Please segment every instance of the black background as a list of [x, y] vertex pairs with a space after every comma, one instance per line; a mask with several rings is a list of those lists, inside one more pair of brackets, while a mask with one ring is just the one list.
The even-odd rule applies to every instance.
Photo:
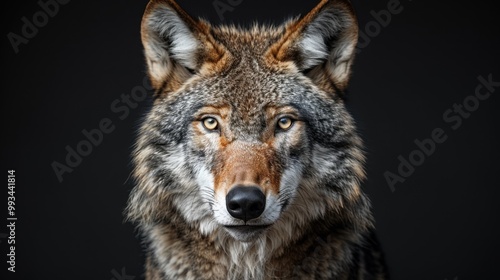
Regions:
[[[370, 12], [386, 9], [388, 1], [352, 1], [359, 17], [360, 30], [373, 35], [357, 56], [349, 91], [348, 106], [357, 121], [360, 132], [366, 143], [368, 179], [363, 186], [372, 199], [378, 229], [393, 279], [463, 279], [498, 278], [499, 220], [499, 185], [497, 181], [499, 162], [498, 111], [500, 87], [486, 100], [455, 130], [443, 118], [443, 113], [474, 93], [480, 75], [500, 82], [498, 15], [493, 3], [464, 4], [454, 1], [417, 1], [401, 0], [402, 11], [393, 17], [386, 27], [366, 32], [366, 25], [373, 27], [374, 16]], [[126, 279], [122, 274], [142, 278], [143, 254], [133, 226], [124, 222], [123, 210], [132, 185], [130, 155], [138, 125], [151, 103], [149, 99], [142, 102], [123, 121], [109, 106], [123, 94], [130, 95], [133, 87], [142, 85], [145, 74], [139, 27], [146, 1], [114, 1], [73, 1], [61, 6], [59, 12], [15, 53], [7, 37], [9, 31], [21, 35], [22, 17], [30, 19], [40, 8], [36, 1], [3, 1], [2, 6], [2, 108], [3, 120], [1, 168], [6, 180], [8, 169], [15, 169], [17, 181], [16, 196], [16, 274], [6, 271], [7, 238], [2, 234], [0, 265], [2, 279]], [[306, 13], [317, 1], [244, 1], [220, 19], [210, 1], [178, 1], [192, 15], [203, 16], [214, 23], [231, 22], [246, 24], [253, 22], [278, 23], [287, 17]], [[95, 129], [103, 118], [111, 119], [116, 128], [70, 173], [65, 173], [61, 184], [51, 167], [53, 161], [64, 163], [68, 145], [74, 148], [84, 137], [81, 131]], [[383, 176], [386, 171], [397, 173], [400, 155], [405, 158], [417, 148], [413, 140], [429, 138], [434, 128], [442, 128], [448, 137], [404, 182], [396, 184], [394, 193]], [[6, 225], [7, 187], [6, 181], [1, 192], [2, 223]], [[6, 234], [7, 230], [3, 224], [0, 233]]]

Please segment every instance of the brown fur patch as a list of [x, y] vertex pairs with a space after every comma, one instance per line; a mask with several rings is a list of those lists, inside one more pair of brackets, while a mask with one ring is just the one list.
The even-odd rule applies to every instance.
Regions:
[[226, 195], [230, 188], [236, 185], [251, 186], [259, 186], [266, 194], [270, 192], [275, 195], [279, 193], [281, 171], [277, 164], [273, 161], [275, 157], [273, 149], [267, 145], [251, 145], [235, 142], [228, 146], [220, 152], [219, 162], [212, 171], [214, 178], [215, 192], [223, 191]]

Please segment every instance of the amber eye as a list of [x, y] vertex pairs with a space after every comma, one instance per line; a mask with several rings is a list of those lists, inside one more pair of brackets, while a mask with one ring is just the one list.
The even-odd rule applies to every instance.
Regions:
[[291, 118], [287, 117], [283, 117], [278, 120], [278, 127], [283, 130], [287, 130], [292, 126], [293, 122]]
[[202, 119], [202, 122], [205, 128], [209, 130], [216, 130], [218, 127], [218, 122], [215, 118], [209, 117]]

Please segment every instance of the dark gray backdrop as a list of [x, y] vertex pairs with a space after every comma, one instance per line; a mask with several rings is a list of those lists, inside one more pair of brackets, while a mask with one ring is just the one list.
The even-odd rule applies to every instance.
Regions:
[[[348, 95], [348, 105], [366, 142], [368, 179], [363, 185], [373, 202], [379, 235], [394, 279], [465, 279], [496, 278], [500, 231], [498, 226], [499, 194], [497, 175], [499, 165], [498, 108], [500, 87], [479, 88], [479, 96], [475, 96], [481, 77], [500, 82], [498, 12], [491, 3], [464, 4], [454, 1], [353, 1], [358, 14], [362, 35]], [[122, 212], [131, 187], [129, 157], [139, 122], [150, 105], [150, 99], [141, 96], [145, 74], [139, 31], [141, 16], [147, 1], [51, 1], [59, 6], [47, 14], [36, 0], [2, 4], [2, 103], [3, 125], [1, 157], [1, 169], [7, 181], [7, 170], [16, 169], [16, 274], [7, 271], [7, 183], [1, 191], [2, 224], [0, 228], [1, 274], [3, 279], [141, 279], [143, 262], [140, 244], [132, 225], [123, 222]], [[305, 13], [315, 5], [317, 1], [261, 1], [239, 0], [201, 1], [179, 0], [180, 4], [193, 15], [201, 15], [215, 23], [228, 22], [247, 24], [255, 21], [277, 24], [287, 17]], [[87, 138], [81, 131], [99, 129], [102, 121], [107, 131], [82, 160], [73, 159], [72, 172], [63, 174], [61, 183], [52, 168], [54, 162], [66, 164], [67, 148], [76, 149]], [[222, 15], [213, 6], [233, 3]], [[442, 135], [433, 146], [427, 140], [440, 131]], [[392, 190], [384, 176], [388, 171], [395, 181]], [[426, 142], [427, 151], [422, 152], [415, 140]], [[398, 168], [402, 160], [418, 166]]]

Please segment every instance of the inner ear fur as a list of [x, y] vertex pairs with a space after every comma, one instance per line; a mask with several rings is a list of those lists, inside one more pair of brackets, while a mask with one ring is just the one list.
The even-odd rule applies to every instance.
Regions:
[[172, 91], [179, 87], [188, 79], [202, 68], [205, 63], [215, 63], [223, 56], [224, 48], [217, 43], [210, 34], [211, 26], [205, 21], [193, 18], [189, 15], [173, 0], [151, 0], [148, 4], [144, 13], [141, 25], [141, 36], [148, 69], [148, 73], [152, 83], [153, 89], [165, 91]]
[[268, 57], [276, 62], [294, 63], [296, 67], [320, 86], [343, 91], [347, 88], [358, 37], [358, 30], [357, 17], [349, 0], [322, 0], [314, 9], [304, 16], [285, 24], [285, 32], [281, 39], [271, 46], [268, 52]]

